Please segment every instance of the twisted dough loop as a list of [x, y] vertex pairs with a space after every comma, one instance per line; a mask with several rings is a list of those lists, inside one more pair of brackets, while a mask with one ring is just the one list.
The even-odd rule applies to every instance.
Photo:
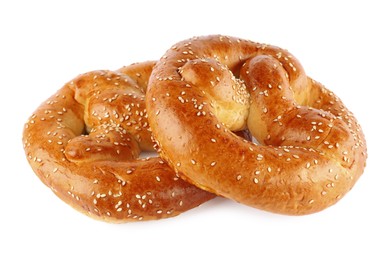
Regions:
[[[366, 143], [360, 127], [353, 115], [343, 104], [339, 98], [320, 84], [307, 77], [300, 63], [288, 52], [277, 47], [224, 36], [209, 36], [195, 38], [178, 43], [170, 49], [156, 65], [152, 73], [146, 98], [146, 103], [151, 129], [159, 147], [160, 154], [183, 178], [199, 187], [250, 206], [282, 214], [301, 215], [319, 211], [335, 203], [349, 191], [363, 172], [366, 159]], [[260, 145], [246, 141], [232, 134], [231, 130], [245, 129], [247, 126]]]
[[[30, 164], [40, 179], [54, 191], [56, 195], [76, 209], [94, 218], [110, 222], [122, 222], [163, 218], [175, 216], [201, 204], [215, 196], [181, 180], [160, 158], [137, 159], [141, 150], [153, 150], [145, 106], [144, 95], [154, 62], [145, 62], [125, 67], [116, 72], [108, 71], [94, 71], [82, 75], [67, 84], [38, 108], [28, 121], [23, 134], [24, 149]], [[82, 135], [86, 130], [90, 135]]]

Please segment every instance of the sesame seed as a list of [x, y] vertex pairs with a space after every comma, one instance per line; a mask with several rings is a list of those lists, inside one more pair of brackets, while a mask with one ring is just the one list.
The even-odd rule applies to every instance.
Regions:
[[329, 188], [330, 188], [334, 187], [334, 183], [329, 183], [325, 186]]
[[211, 165], [213, 168], [216, 164], [216, 163], [215, 161], [211, 162], [210, 166]]
[[156, 176], [156, 179], [159, 183], [161, 180], [159, 176]]
[[122, 205], [122, 201], [118, 201], [118, 202], [115, 206], [116, 210], [118, 208], [120, 208], [118, 207]]
[[178, 98], [181, 103], [185, 103], [185, 101], [180, 95]]
[[197, 162], [193, 159], [191, 159], [191, 162], [194, 166], [196, 163]]
[[257, 178], [254, 178], [253, 181], [256, 185], [258, 182], [259, 182]]
[[240, 175], [239, 174], [236, 178], [237, 181], [241, 180], [242, 176]]

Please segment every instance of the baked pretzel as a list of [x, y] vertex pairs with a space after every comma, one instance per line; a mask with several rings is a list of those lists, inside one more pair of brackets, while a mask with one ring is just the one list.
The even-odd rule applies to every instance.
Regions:
[[[152, 72], [146, 97], [146, 106], [153, 135], [159, 147], [159, 153], [176, 171], [184, 179], [203, 189], [253, 207], [281, 214], [299, 215], [317, 212], [335, 203], [351, 189], [363, 172], [367, 155], [365, 138], [356, 119], [336, 95], [306, 75], [299, 61], [286, 50], [273, 46], [226, 36], [208, 36], [194, 38], [180, 42], [167, 51]], [[232, 130], [241, 130], [247, 127], [259, 143], [249, 142], [232, 134]]]
[[31, 166], [42, 182], [52, 189], [57, 196], [74, 208], [94, 218], [110, 222], [125, 222], [137, 220], [146, 220], [172, 217], [199, 205], [215, 196], [181, 180], [161, 158], [150, 158], [138, 159], [141, 150], [151, 151], [153, 149], [145, 107], [144, 96], [150, 74], [155, 62], [145, 62], [128, 66], [116, 71], [94, 71], [79, 76], [67, 84], [40, 106], [36, 110], [25, 125], [23, 140], [26, 155]]

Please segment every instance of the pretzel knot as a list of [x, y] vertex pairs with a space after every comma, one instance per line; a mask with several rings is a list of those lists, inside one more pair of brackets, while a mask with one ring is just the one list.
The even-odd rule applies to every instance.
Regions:
[[42, 182], [51, 188], [57, 196], [78, 210], [92, 217], [109, 222], [123, 222], [164, 218], [174, 216], [201, 204], [215, 196], [181, 180], [161, 158], [138, 159], [141, 150], [152, 151], [153, 147], [145, 107], [144, 97], [148, 81], [154, 62], [146, 62], [128, 66], [116, 71], [94, 71], [81, 75], [68, 83], [38, 108], [25, 125], [23, 136], [24, 148], [30, 164]]
[[[161, 156], [186, 180], [201, 188], [256, 208], [284, 214], [299, 215], [317, 212], [335, 203], [350, 190], [363, 172], [366, 159], [366, 143], [360, 127], [355, 118], [338, 97], [319, 83], [307, 77], [299, 61], [288, 52], [277, 47], [224, 36], [206, 36], [183, 41], [172, 47], [155, 66], [150, 79], [146, 100], [149, 122]], [[249, 142], [235, 135], [231, 131], [241, 130], [248, 128], [259, 143]]]

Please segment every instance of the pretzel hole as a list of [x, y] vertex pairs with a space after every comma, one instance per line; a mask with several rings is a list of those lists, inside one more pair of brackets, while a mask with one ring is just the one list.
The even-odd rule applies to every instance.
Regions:
[[186, 64], [179, 69], [179, 73], [186, 82], [188, 82], [195, 87], [199, 87], [211, 102], [210, 106], [218, 120], [225, 125], [232, 131], [238, 131], [246, 129], [246, 122], [249, 110], [249, 94], [244, 83], [240, 79], [236, 78], [226, 65], [224, 65], [213, 59], [197, 59], [186, 62]]

